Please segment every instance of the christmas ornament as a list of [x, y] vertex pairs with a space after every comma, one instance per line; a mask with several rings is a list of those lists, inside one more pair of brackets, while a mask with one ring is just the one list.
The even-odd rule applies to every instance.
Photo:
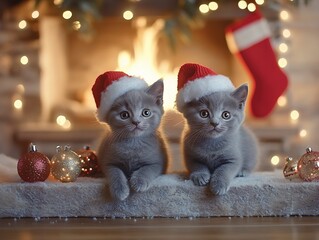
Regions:
[[208, 68], [204, 66], [198, 64], [190, 63], [186, 63], [180, 67], [178, 74], [178, 92], [176, 96], [176, 102], [177, 108], [180, 112], [185, 105], [193, 100], [198, 99], [206, 95], [208, 95], [214, 92], [223, 91], [231, 91], [236, 90], [229, 78], [225, 76], [216, 74], [215, 72]]
[[319, 152], [315, 151], [312, 151], [312, 149], [310, 147], [306, 149], [306, 153], [299, 159], [298, 164], [298, 171], [300, 178], [304, 180], [305, 181], [310, 181], [319, 180]]
[[62, 182], [71, 182], [75, 181], [80, 174], [81, 172], [81, 162], [79, 157], [75, 152], [71, 150], [70, 146], [66, 145], [68, 146], [65, 146], [64, 151], [59, 145], [57, 148], [57, 153], [52, 157], [51, 162], [51, 172], [54, 177]]
[[86, 146], [82, 149], [77, 151], [77, 153], [79, 156], [81, 163], [81, 173], [80, 175], [81, 177], [90, 176], [90, 177], [95, 176], [99, 173], [100, 173], [100, 169], [98, 164], [98, 160], [96, 155], [94, 151], [88, 146]]
[[30, 147], [29, 152], [21, 156], [17, 164], [17, 169], [18, 173], [22, 180], [26, 182], [30, 182], [45, 181], [48, 177], [50, 173], [50, 162], [48, 158], [43, 154], [39, 152], [37, 152], [36, 145], [35, 145], [31, 143], [29, 149]]
[[270, 40], [271, 32], [265, 18], [261, 14], [257, 9], [256, 11], [248, 15], [244, 18], [230, 25], [226, 30], [226, 38], [229, 49], [234, 54], [240, 59], [250, 74], [254, 81], [255, 88], [251, 100], [251, 108], [252, 114], [256, 117], [264, 117], [270, 114], [276, 104], [278, 99], [284, 92], [287, 88], [288, 84], [288, 79], [285, 73], [278, 67], [277, 59]]
[[285, 167], [284, 165], [283, 173], [285, 178], [290, 180], [292, 179], [299, 178], [297, 166], [297, 162], [299, 161], [293, 159], [292, 157], [287, 157], [286, 160]]
[[93, 95], [96, 105], [97, 109], [97, 113], [96, 115], [98, 120], [103, 121], [107, 113], [110, 109], [114, 101], [119, 97], [131, 90], [138, 89], [146, 89], [148, 85], [143, 79], [136, 77], [130, 76], [123, 72], [119, 71], [108, 71], [98, 76], [92, 88]]

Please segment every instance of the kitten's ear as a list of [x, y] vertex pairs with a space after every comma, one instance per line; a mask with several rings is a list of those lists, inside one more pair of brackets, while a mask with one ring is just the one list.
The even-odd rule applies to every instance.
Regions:
[[239, 107], [241, 110], [244, 106], [248, 95], [248, 86], [246, 83], [242, 85], [232, 92], [231, 95], [233, 97], [240, 103]]
[[159, 105], [163, 105], [163, 98], [164, 84], [162, 79], [159, 79], [150, 86], [149, 87], [146, 92], [151, 95], [156, 99], [156, 103]]

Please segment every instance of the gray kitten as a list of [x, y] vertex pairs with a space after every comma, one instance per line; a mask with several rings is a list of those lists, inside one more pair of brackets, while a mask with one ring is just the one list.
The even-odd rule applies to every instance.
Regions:
[[129, 196], [130, 188], [137, 192], [142, 192], [147, 190], [153, 180], [166, 171], [168, 160], [168, 155], [166, 151], [165, 143], [158, 130], [159, 125], [163, 114], [163, 80], [158, 80], [146, 90], [131, 90], [120, 97], [116, 99], [106, 117], [105, 122], [109, 125], [110, 130], [103, 139], [98, 152], [99, 161], [102, 169], [109, 181], [109, 185], [111, 196], [116, 200], [124, 200]]
[[248, 86], [244, 84], [232, 92], [216, 92], [189, 103], [183, 108], [182, 112], [188, 123], [188, 129], [185, 131], [183, 141], [183, 151], [187, 169], [189, 170], [191, 179], [195, 185], [203, 186], [209, 183], [211, 191], [216, 195], [220, 195], [225, 194], [228, 190], [232, 179], [238, 176], [245, 176], [253, 170], [257, 161], [257, 142], [253, 134], [247, 128], [242, 125], [244, 118], [244, 107], [248, 92]]

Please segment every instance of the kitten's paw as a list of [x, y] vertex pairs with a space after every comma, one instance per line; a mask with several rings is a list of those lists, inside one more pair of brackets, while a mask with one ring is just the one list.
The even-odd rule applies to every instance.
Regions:
[[132, 176], [131, 181], [130, 179], [130, 184], [133, 190], [137, 192], [143, 192], [149, 189], [150, 185], [150, 181], [144, 178], [140, 177]]
[[242, 170], [238, 173], [236, 177], [245, 177], [249, 175], [250, 173], [250, 171], [243, 169], [245, 170]]
[[229, 189], [230, 185], [231, 184], [225, 181], [220, 180], [212, 178], [211, 177], [210, 184], [210, 189], [214, 195], [222, 195], [226, 194]]
[[193, 172], [192, 174], [191, 172], [190, 178], [193, 182], [195, 185], [200, 186], [204, 186], [208, 184], [210, 180], [210, 174], [208, 173], [197, 172]]
[[110, 187], [110, 193], [112, 197], [114, 200], [118, 200], [122, 201], [126, 199], [129, 195], [130, 191], [129, 186], [126, 184], [117, 184], [113, 183]]

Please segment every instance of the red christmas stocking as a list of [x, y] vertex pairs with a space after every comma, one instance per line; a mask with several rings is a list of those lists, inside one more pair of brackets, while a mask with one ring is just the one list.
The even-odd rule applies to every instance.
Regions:
[[255, 84], [253, 94], [251, 100], [251, 108], [252, 114], [256, 117], [264, 117], [270, 114], [276, 104], [277, 100], [283, 93], [286, 89], [288, 85], [288, 78], [278, 65], [276, 56], [271, 45], [270, 38], [270, 31], [266, 21], [258, 10], [255, 12], [229, 26], [226, 30], [226, 38], [230, 51], [240, 58], [253, 79]]

